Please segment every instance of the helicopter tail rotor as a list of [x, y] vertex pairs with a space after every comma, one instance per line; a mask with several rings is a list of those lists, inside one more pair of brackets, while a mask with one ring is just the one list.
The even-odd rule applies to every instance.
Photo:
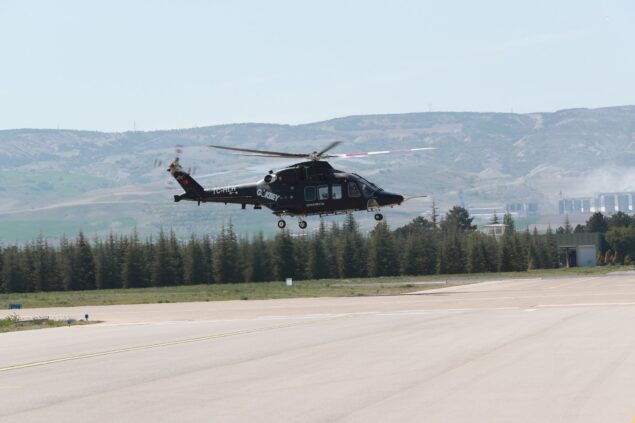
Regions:
[[200, 195], [204, 190], [202, 186], [195, 180], [193, 179], [189, 173], [184, 171], [179, 162], [179, 157], [176, 157], [167, 170], [185, 191], [188, 195]]

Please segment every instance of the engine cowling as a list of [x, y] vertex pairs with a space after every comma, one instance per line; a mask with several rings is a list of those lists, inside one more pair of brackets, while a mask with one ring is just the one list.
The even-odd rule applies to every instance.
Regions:
[[267, 183], [271, 183], [274, 182], [277, 178], [278, 177], [274, 174], [268, 174], [264, 177], [264, 181]]

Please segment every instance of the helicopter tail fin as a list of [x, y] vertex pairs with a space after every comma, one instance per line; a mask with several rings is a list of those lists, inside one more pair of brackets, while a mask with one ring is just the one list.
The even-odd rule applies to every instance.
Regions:
[[179, 159], [177, 157], [170, 165], [168, 169], [167, 169], [189, 196], [198, 196], [204, 192], [203, 187], [197, 182], [187, 173], [183, 170], [179, 163]]

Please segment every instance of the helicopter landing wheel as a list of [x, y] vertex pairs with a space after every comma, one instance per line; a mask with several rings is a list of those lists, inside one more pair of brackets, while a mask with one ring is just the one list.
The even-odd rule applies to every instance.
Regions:
[[306, 229], [307, 227], [307, 222], [303, 220], [300, 220], [298, 224], [301, 230], [302, 229]]
[[374, 215], [374, 219], [377, 221], [379, 221], [383, 220], [383, 215], [381, 213], [377, 213]]
[[277, 222], [277, 226], [281, 229], [282, 229], [286, 227], [286, 222], [282, 219], [281, 219]]

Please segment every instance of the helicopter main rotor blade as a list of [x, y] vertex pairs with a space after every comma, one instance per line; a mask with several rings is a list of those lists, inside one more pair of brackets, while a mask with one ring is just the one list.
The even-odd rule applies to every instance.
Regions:
[[308, 154], [298, 154], [278, 152], [261, 150], [246, 149], [240, 148], [222, 146], [214, 145], [207, 145], [209, 147], [234, 151], [250, 153], [257, 153], [253, 156], [271, 157], [290, 158], [306, 158]]
[[300, 159], [305, 159], [308, 157], [305, 155], [299, 155], [287, 156], [273, 155], [257, 154], [239, 153], [235, 153], [233, 154], [242, 156], [259, 157], [263, 158], [282, 159], [295, 159], [302, 158]]
[[324, 154], [332, 149], [342, 143], [342, 141], [334, 141], [322, 150], [319, 152], [318, 152], [316, 156], [319, 157], [325, 156], [324, 155]]
[[339, 154], [335, 154], [324, 156], [324, 158], [353, 158], [369, 156], [382, 154], [401, 153], [407, 153], [416, 151], [431, 150], [437, 149], [433, 147], [423, 147], [421, 148], [404, 149], [392, 150], [379, 151], [363, 152], [347, 153]]

